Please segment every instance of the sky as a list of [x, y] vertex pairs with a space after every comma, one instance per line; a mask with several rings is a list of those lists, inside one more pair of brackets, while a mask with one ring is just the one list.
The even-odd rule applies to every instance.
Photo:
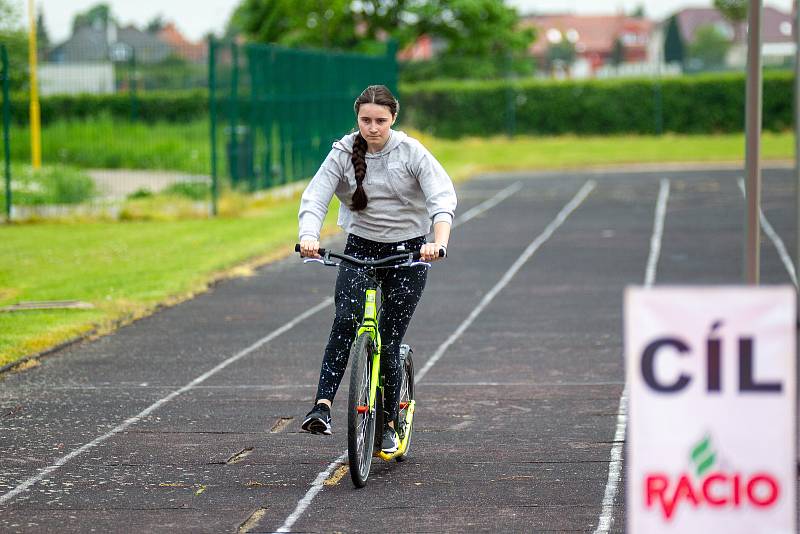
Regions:
[[[133, 23], [141, 27], [160, 13], [165, 20], [174, 22], [188, 39], [199, 40], [210, 31], [220, 33], [239, 0], [35, 0], [36, 6], [44, 12], [45, 25], [53, 42], [60, 42], [69, 36], [73, 17], [77, 12], [84, 11], [102, 1], [109, 4], [114, 15], [124, 24]], [[610, 14], [621, 11], [630, 12], [640, 5], [644, 6], [646, 16], [659, 20], [683, 7], [709, 7], [713, 0], [507, 0], [508, 4], [518, 8], [523, 15], [532, 11], [543, 12], [569, 12], [579, 14]], [[764, 5], [770, 5], [790, 13], [793, 0], [764, 0]], [[27, 22], [27, 0], [10, 0], [16, 3]]]

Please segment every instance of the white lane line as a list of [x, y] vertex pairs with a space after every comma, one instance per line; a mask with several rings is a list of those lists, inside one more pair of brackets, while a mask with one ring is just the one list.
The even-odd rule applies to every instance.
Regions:
[[[276, 337], [282, 334], [329, 305], [333, 303], [333, 297], [328, 297], [320, 303], [235, 355], [229, 358], [207, 372], [201, 375], [188, 384], [157, 401], [138, 414], [128, 419], [105, 434], [63, 456], [34, 476], [29, 478], [6, 493], [0, 496], [0, 504], [7, 502], [61, 467], [72, 459], [93, 448], [135, 424], [179, 395], [197, 386], [224, 368], [256, 350]], [[465, 222], [500, 203], [522, 187], [522, 182], [517, 182], [502, 190], [491, 198], [467, 211], [454, 223], [454, 227]], [[336, 461], [330, 465], [334, 466], [341, 462]]]
[[483, 310], [508, 283], [525, 263], [552, 235], [565, 221], [570, 214], [580, 205], [596, 186], [596, 182], [591, 180], [586, 182], [574, 197], [563, 207], [554, 220], [550, 222], [544, 231], [531, 242], [494, 287], [486, 294], [478, 305], [462, 323], [437, 350], [416, 375], [415, 380], [421, 381], [430, 368], [436, 363], [453, 343], [474, 321]]
[[[434, 363], [440, 359], [443, 353], [474, 320], [477, 316], [509, 281], [524, 263], [553, 233], [580, 204], [596, 186], [595, 182], [591, 180], [584, 184], [575, 196], [559, 213], [556, 217], [546, 228], [525, 250], [501, 279], [487, 294], [469, 316], [439, 348], [420, 371], [415, 374], [415, 381], [421, 380]], [[324, 480], [328, 477], [322, 475], [332, 473], [338, 466], [343, 464], [347, 456], [346, 450], [322, 472], [315, 479], [311, 487], [285, 522], [276, 532], [284, 533], [290, 532], [293, 525], [302, 515], [311, 503], [313, 499], [322, 489]]]
[[479, 215], [485, 211], [495, 206], [518, 191], [522, 188], [522, 182], [517, 182], [502, 190], [489, 199], [475, 206], [462, 214], [453, 226], [464, 223]]
[[[179, 395], [197, 386], [224, 368], [244, 357], [326, 307], [333, 303], [333, 297], [328, 297], [320, 303], [235, 355], [229, 358], [191, 382], [154, 403], [138, 414], [128, 419], [105, 434], [63, 456], [51, 465], [43, 469], [36, 475], [27, 479], [6, 493], [0, 496], [0, 504], [7, 502], [61, 467], [72, 459], [93, 448], [135, 424]], [[522, 182], [517, 182], [502, 190], [491, 198], [468, 211], [454, 222], [454, 226], [465, 222], [496, 205], [503, 200], [507, 198], [522, 187]], [[333, 466], [338, 465], [338, 461], [331, 464]]]
[[6, 493], [0, 496], [0, 504], [7, 502], [61, 467], [72, 459], [93, 448], [135, 424], [176, 397], [190, 390], [231, 364], [246, 356], [331, 304], [334, 299], [329, 297], [317, 305], [304, 312], [285, 324], [238, 353], [232, 356], [177, 390], [157, 401], [136, 415], [128, 419], [103, 435], [63, 456], [51, 465], [41, 470], [38, 474], [29, 478]]
[[[610, 456], [609, 472], [603, 500], [601, 513], [595, 534], [601, 534], [608, 533], [613, 525], [614, 515], [614, 505], [622, 473], [623, 449], [627, 424], [628, 394], [626, 385], [620, 398], [614, 438]], [[644, 283], [645, 287], [652, 287], [655, 281], [660, 252], [670, 188], [670, 182], [666, 179], [661, 179], [654, 217], [653, 231], [650, 242], [650, 250], [647, 263]]]
[[[798, 281], [794, 263], [785, 246], [783, 241], [768, 220], [761, 209], [759, 207], [759, 217], [764, 233], [771, 239], [787, 271], [794, 286], [798, 288]], [[746, 190], [743, 178], [738, 178], [738, 185], [742, 195], [746, 197]]]
[[654, 219], [654, 224], [653, 231], [650, 242], [650, 251], [646, 267], [645, 279], [644, 283], [645, 287], [650, 287], [654, 284], [661, 250], [661, 243], [663, 234], [667, 203], [668, 203], [670, 188], [670, 182], [666, 179], [661, 179]]
[[324, 488], [324, 482], [339, 465], [343, 464], [348, 455], [346, 450], [323, 471], [319, 473], [312, 483], [311, 487], [300, 501], [295, 509], [289, 517], [285, 520], [284, 525], [279, 528], [276, 532], [281, 533], [289, 532], [294, 523], [299, 519], [302, 514], [308, 507], [317, 494]]

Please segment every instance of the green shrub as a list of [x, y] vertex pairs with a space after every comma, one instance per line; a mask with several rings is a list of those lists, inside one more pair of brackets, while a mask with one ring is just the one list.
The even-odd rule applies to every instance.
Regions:
[[[446, 81], [401, 85], [402, 122], [436, 136], [452, 138], [467, 136], [486, 136], [508, 133], [511, 128], [519, 134], [547, 135], [571, 133], [580, 134], [657, 134], [658, 112], [660, 104], [662, 131], [678, 133], [718, 133], [741, 132], [744, 128], [745, 77], [740, 73], [665, 78], [659, 82], [653, 79], [626, 79], [579, 81]], [[766, 130], [781, 131], [792, 126], [792, 76], [790, 72], [768, 72], [764, 76], [763, 123]]]
[[127, 195], [127, 200], [134, 200], [146, 198], [150, 198], [154, 196], [154, 193], [148, 189], [143, 187], [138, 189]]
[[[210, 165], [209, 127], [207, 121], [196, 121], [177, 123], [160, 122], [148, 124], [112, 118], [106, 114], [93, 118], [56, 121], [42, 128], [42, 161], [48, 164], [60, 164], [89, 169], [110, 169], [114, 168], [178, 170], [193, 174], [208, 174]], [[11, 127], [11, 151], [12, 161], [30, 161], [29, 129], [25, 127]]]
[[[13, 165], [11, 186], [12, 192], [12, 201], [14, 205], [76, 204], [90, 200], [95, 195], [95, 185], [92, 179], [84, 173], [74, 168], [63, 166], [46, 166], [36, 171], [30, 165]], [[5, 187], [0, 190], [0, 204], [5, 205]]]
[[205, 200], [210, 198], [210, 185], [203, 182], [192, 182], [185, 181], [173, 183], [162, 191], [163, 193], [185, 197], [192, 200]]
[[[81, 120], [105, 116], [128, 121], [133, 117], [133, 101], [130, 94], [124, 93], [109, 94], [52, 95], [40, 99], [41, 116], [42, 124], [66, 120]], [[135, 103], [135, 119], [147, 123], [160, 122], [183, 122], [206, 118], [208, 114], [209, 100], [207, 90], [187, 90], [185, 91], [158, 91], [137, 93]], [[27, 124], [29, 120], [29, 99], [27, 94], [12, 94], [11, 101], [12, 118], [16, 124]]]
[[505, 76], [511, 73], [516, 76], [531, 76], [535, 70], [535, 64], [533, 59], [529, 57], [517, 57], [499, 60], [493, 57], [446, 56], [427, 60], [406, 61], [399, 63], [398, 67], [400, 83], [412, 83], [436, 79], [494, 79]]

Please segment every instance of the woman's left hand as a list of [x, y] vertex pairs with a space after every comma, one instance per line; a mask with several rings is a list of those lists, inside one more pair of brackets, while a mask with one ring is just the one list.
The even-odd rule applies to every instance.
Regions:
[[439, 256], [439, 250], [444, 247], [438, 243], [433, 242], [431, 243], [427, 243], [422, 246], [420, 250], [421, 260], [426, 262], [437, 261], [444, 258]]

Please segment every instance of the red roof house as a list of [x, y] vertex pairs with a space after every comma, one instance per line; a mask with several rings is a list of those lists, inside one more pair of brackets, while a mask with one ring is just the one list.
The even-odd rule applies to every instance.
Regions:
[[207, 44], [203, 41], [196, 43], [187, 40], [181, 32], [177, 28], [174, 23], [170, 22], [165, 25], [157, 34], [158, 38], [170, 46], [178, 56], [188, 61], [197, 62], [204, 61], [208, 56]]
[[607, 15], [585, 16], [566, 14], [524, 17], [521, 22], [522, 27], [534, 27], [537, 31], [537, 38], [530, 48], [530, 52], [542, 64], [546, 63], [548, 48], [565, 40], [571, 42], [574, 46], [577, 57], [588, 61], [593, 71], [609, 62], [613, 54], [615, 43], [618, 39], [622, 42], [624, 52], [623, 61], [631, 63], [647, 61], [647, 47], [654, 23], [650, 20], [622, 15]]

